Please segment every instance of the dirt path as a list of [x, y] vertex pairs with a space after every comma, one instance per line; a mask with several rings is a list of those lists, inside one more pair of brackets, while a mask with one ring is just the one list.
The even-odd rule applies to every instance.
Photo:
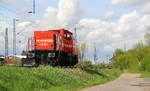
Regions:
[[150, 91], [150, 78], [144, 78], [146, 79], [141, 78], [137, 78], [141, 75], [137, 74], [133, 74], [125, 73], [123, 74], [117, 79], [111, 82], [104, 84], [91, 87], [85, 88], [78, 90], [79, 91]]

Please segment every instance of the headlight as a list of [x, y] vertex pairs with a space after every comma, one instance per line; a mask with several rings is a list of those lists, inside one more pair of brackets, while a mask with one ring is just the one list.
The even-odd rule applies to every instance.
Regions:
[[55, 57], [55, 53], [48, 53], [48, 57]]
[[28, 58], [32, 58], [35, 57], [35, 54], [33, 53], [29, 53], [28, 56]]

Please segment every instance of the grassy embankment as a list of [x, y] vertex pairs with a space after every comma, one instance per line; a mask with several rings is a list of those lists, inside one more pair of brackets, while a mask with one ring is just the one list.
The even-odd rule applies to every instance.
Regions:
[[75, 68], [77, 69], [61, 68], [44, 67], [32, 68], [27, 68], [15, 67], [7, 66], [4, 66], [0, 67], [0, 91], [64, 91], [73, 90], [89, 86], [93, 85], [107, 82], [116, 78], [121, 74], [121, 71], [116, 69], [112, 69], [110, 70], [106, 69], [102, 70], [90, 69], [83, 69]]
[[141, 72], [141, 78], [145, 78], [150, 77], [150, 73], [146, 72]]
[[134, 73], [141, 74], [140, 78], [150, 78], [150, 72], [142, 71], [136, 71], [138, 72], [134, 71], [129, 71], [129, 73]]

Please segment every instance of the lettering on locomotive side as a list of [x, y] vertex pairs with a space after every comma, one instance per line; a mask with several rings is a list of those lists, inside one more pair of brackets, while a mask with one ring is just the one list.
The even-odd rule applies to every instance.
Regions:
[[50, 39], [43, 39], [39, 40], [36, 40], [36, 42], [54, 42], [54, 40]]
[[65, 47], [69, 47], [72, 48], [74, 46], [72, 45], [64, 44]]
[[49, 44], [43, 43], [38, 44], [41, 46], [47, 46]]

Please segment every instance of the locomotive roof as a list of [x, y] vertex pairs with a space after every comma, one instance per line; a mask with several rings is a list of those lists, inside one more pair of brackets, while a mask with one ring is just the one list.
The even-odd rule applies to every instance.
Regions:
[[72, 34], [73, 33], [68, 30], [64, 29], [59, 29], [57, 30], [47, 30], [50, 31], [65, 31]]
[[[47, 31], [65, 31], [71, 34], [73, 33], [68, 30], [64, 29], [58, 29], [56, 30], [44, 30]], [[39, 31], [33, 31], [36, 32], [41, 32]]]

